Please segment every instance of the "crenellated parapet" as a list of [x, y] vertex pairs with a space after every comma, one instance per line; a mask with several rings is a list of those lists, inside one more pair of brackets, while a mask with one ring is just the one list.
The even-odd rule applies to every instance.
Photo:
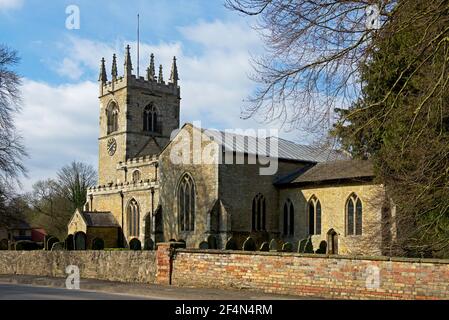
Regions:
[[133, 167], [138, 167], [148, 165], [155, 166], [159, 165], [158, 164], [159, 157], [156, 155], [147, 155], [149, 156], [145, 156], [134, 158], [128, 159], [127, 161], [119, 162], [117, 165], [117, 169], [122, 169], [126, 167], [128, 168]]
[[137, 76], [132, 73], [133, 68], [131, 59], [130, 46], [128, 45], [126, 49], [124, 68], [124, 76], [118, 76], [117, 60], [115, 53], [113, 56], [111, 74], [112, 78], [110, 82], [107, 77], [105, 63], [105, 59], [102, 58], [100, 66], [100, 74], [99, 78], [100, 86], [100, 96], [128, 87], [137, 87], [154, 91], [180, 96], [180, 88], [178, 85], [178, 71], [175, 57], [174, 56], [169, 80], [166, 84], [164, 80], [162, 64], [159, 67], [159, 73], [157, 77], [155, 73], [154, 55], [151, 54], [150, 59], [150, 63], [147, 69], [146, 77], [141, 76]]
[[118, 183], [113, 184], [111, 183], [107, 185], [100, 185], [88, 188], [87, 194], [103, 193], [107, 192], [116, 193], [122, 191], [127, 191], [125, 192], [136, 190], [156, 188], [160, 187], [157, 181], [153, 181], [149, 179], [139, 181], [135, 182], [131, 181]]

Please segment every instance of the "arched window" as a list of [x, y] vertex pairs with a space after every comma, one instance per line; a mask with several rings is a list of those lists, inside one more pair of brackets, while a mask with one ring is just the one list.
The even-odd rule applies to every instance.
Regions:
[[252, 229], [253, 231], [257, 231], [266, 230], [266, 204], [264, 196], [260, 193], [253, 198], [252, 209]]
[[193, 180], [191, 176], [186, 173], [181, 179], [179, 184], [178, 191], [178, 212], [180, 227], [181, 231], [193, 231], [195, 226], [195, 186]]
[[346, 208], [346, 235], [362, 235], [362, 211], [363, 211], [361, 199], [354, 193], [350, 195], [347, 201]]
[[118, 116], [119, 110], [117, 105], [115, 102], [111, 102], [106, 111], [107, 121], [107, 134], [109, 134], [118, 131]]
[[141, 181], [141, 174], [139, 170], [135, 170], [132, 175], [132, 179], [133, 183], [137, 183], [137, 182]]
[[160, 126], [158, 122], [158, 116], [156, 108], [151, 104], [146, 107], [145, 107], [143, 115], [143, 130], [149, 132], [154, 132], [161, 133]]
[[132, 199], [129, 203], [128, 205], [127, 214], [128, 236], [133, 237], [139, 237], [140, 229], [140, 215], [139, 206], [136, 200]]
[[283, 218], [284, 222], [283, 227], [283, 232], [284, 236], [293, 236], [294, 234], [294, 209], [293, 204], [290, 199], [287, 199], [285, 203], [284, 204], [284, 213]]
[[309, 230], [309, 234], [312, 235], [320, 235], [321, 233], [321, 214], [322, 214], [320, 201], [314, 196], [312, 196], [308, 203], [308, 214]]

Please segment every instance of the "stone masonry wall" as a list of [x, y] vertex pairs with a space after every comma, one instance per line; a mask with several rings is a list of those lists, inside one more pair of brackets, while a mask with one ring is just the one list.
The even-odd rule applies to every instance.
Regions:
[[[324, 255], [312, 255], [288, 253], [227, 251], [207, 250], [178, 250], [173, 261], [172, 284], [179, 286], [233, 288], [260, 290], [264, 292], [343, 299], [449, 299], [449, 260], [412, 259], [380, 257], [331, 257]], [[376, 267], [379, 268], [379, 289], [368, 289], [367, 284], [375, 273]]]
[[[204, 288], [235, 288], [261, 291], [271, 293], [342, 299], [449, 299], [449, 260], [351, 256], [335, 256], [271, 252], [256, 252], [209, 250], [175, 249], [179, 243], [159, 243], [156, 251], [22, 251], [0, 251], [0, 274], [15, 274], [60, 277], [66, 277], [65, 268], [69, 265], [76, 265], [80, 268], [81, 278], [91, 278], [114, 281], [148, 283]], [[375, 279], [377, 270], [379, 275], [377, 288]]]
[[59, 277], [67, 277], [65, 270], [68, 265], [75, 265], [79, 267], [81, 282], [83, 278], [87, 278], [114, 281], [127, 282], [154, 283], [156, 272], [156, 253], [153, 251], [46, 251], [0, 251], [0, 274], [34, 275], [38, 276]]

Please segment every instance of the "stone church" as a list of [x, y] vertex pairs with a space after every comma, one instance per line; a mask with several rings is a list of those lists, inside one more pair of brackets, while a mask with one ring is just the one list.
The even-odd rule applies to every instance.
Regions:
[[[383, 186], [375, 183], [372, 165], [369, 161], [353, 160], [340, 151], [298, 144], [276, 137], [255, 137], [204, 129], [192, 124], [180, 125], [181, 94], [176, 61], [174, 57], [169, 80], [164, 82], [162, 65], [156, 77], [154, 58], [152, 54], [145, 78], [134, 76], [129, 45], [127, 45], [124, 64], [124, 76], [118, 76], [117, 59], [113, 56], [110, 82], [106, 71], [104, 57], [101, 62], [99, 85], [100, 119], [98, 185], [89, 189], [84, 211], [77, 210], [68, 225], [69, 236], [83, 237], [86, 249], [90, 249], [95, 239], [103, 239], [105, 247], [133, 247], [137, 244], [151, 249], [155, 243], [173, 240], [185, 242], [187, 247], [197, 248], [201, 246], [213, 249], [223, 249], [230, 238], [240, 248], [248, 236], [255, 240], [257, 246], [272, 239], [293, 244], [293, 249], [297, 251], [299, 241], [310, 237], [315, 251], [324, 243], [328, 254], [383, 254], [394, 236], [393, 227], [385, 222], [395, 212], [390, 208]], [[262, 170], [276, 161], [276, 169], [272, 174], [261, 174]], [[268, 144], [272, 147], [271, 151], [256, 146]], [[194, 160], [205, 153], [208, 159]]]

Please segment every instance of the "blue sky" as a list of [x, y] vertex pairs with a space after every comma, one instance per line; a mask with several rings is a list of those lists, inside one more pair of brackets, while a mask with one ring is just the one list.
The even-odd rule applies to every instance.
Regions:
[[[129, 43], [136, 63], [136, 14], [141, 13], [141, 71], [146, 69], [151, 51], [156, 55], [156, 63], [164, 65], [164, 77], [168, 79], [172, 56], [177, 55], [182, 98], [181, 107], [181, 122], [201, 121], [203, 127], [222, 129], [235, 128], [262, 128], [267, 126], [256, 119], [242, 120], [240, 116], [243, 101], [254, 90], [255, 85], [247, 76], [251, 72], [250, 57], [263, 54], [263, 46], [259, 34], [250, 27], [250, 20], [226, 9], [221, 1], [197, 0], [134, 0], [130, 1], [108, 0], [84, 1], [0, 0], [0, 42], [18, 50], [22, 60], [17, 70], [23, 77], [23, 110], [16, 120], [17, 126], [24, 138], [30, 157], [25, 163], [29, 171], [29, 177], [23, 180], [24, 190], [30, 190], [32, 184], [39, 179], [53, 177], [60, 167], [74, 160], [87, 162], [97, 168], [98, 106], [98, 80], [99, 61], [104, 56], [107, 62], [108, 73], [113, 52], [118, 53], [119, 67], [123, 65], [124, 46]], [[80, 10], [80, 30], [70, 30], [66, 28], [66, 7], [75, 4]], [[280, 135], [300, 142], [305, 140], [293, 132], [285, 132]]]

